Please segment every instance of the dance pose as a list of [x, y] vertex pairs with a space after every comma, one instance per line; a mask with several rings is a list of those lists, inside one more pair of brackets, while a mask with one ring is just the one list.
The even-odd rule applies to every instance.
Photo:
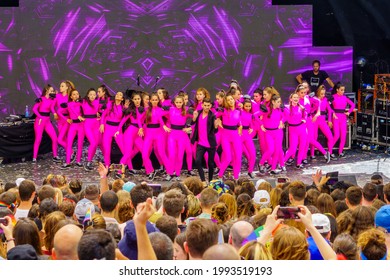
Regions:
[[194, 111], [192, 122], [194, 127], [193, 135], [191, 141], [193, 144], [197, 141], [196, 160], [196, 165], [202, 182], [206, 182], [204, 173], [202, 165], [202, 160], [206, 151], [208, 154], [208, 176], [209, 182], [212, 181], [214, 172], [214, 155], [216, 151], [216, 142], [215, 133], [217, 132], [217, 128], [220, 124], [220, 120], [217, 120], [213, 112], [210, 110], [212, 105], [210, 98], [204, 98], [202, 104], [203, 109], [201, 110]]
[[168, 91], [164, 88], [159, 88], [157, 91], [157, 93], [159, 100], [161, 106], [166, 106], [170, 107], [172, 105], [172, 101], [169, 97], [169, 95]]
[[75, 137], [77, 136], [78, 141], [76, 157], [76, 165], [80, 167], [82, 166], [81, 161], [82, 154], [83, 150], [84, 132], [84, 128], [83, 123], [84, 119], [82, 116], [80, 97], [79, 92], [74, 89], [71, 93], [69, 99], [68, 106], [68, 110], [69, 118], [66, 120], [69, 124], [69, 128], [67, 136], [66, 160], [62, 167], [64, 169], [71, 167], [71, 159], [73, 152], [73, 142]]
[[[319, 110], [317, 114], [313, 118], [313, 129], [314, 139], [317, 140], [318, 136], [318, 129], [320, 129], [327, 139], [328, 151], [331, 155], [332, 158], [337, 158], [333, 154], [334, 138], [332, 134], [331, 129], [333, 124], [332, 121], [333, 111], [330, 106], [328, 99], [325, 96], [326, 90], [324, 85], [321, 85], [318, 89], [316, 93], [316, 97], [318, 98], [319, 102]], [[329, 158], [327, 158], [327, 162], [329, 162]], [[326, 118], [327, 115], [327, 120]]]
[[248, 174], [250, 178], [254, 178], [253, 172], [256, 160], [256, 151], [255, 146], [253, 140], [254, 133], [253, 125], [254, 117], [252, 112], [252, 103], [250, 99], [246, 99], [243, 103], [243, 109], [241, 113], [242, 135], [241, 140], [242, 138], [243, 154], [247, 157], [248, 163]]
[[187, 135], [188, 128], [186, 128], [186, 123], [187, 117], [191, 116], [187, 114], [183, 98], [177, 95], [174, 100], [174, 107], [170, 107], [167, 117], [168, 117], [169, 125], [164, 125], [164, 129], [168, 134], [168, 152], [169, 150], [168, 161], [169, 165], [168, 165], [166, 181], [170, 181], [175, 176], [180, 177], [181, 168], [183, 164], [183, 159], [185, 147], [187, 142], [189, 142], [189, 139]]
[[83, 118], [85, 119], [83, 123], [85, 135], [89, 142], [87, 161], [84, 166], [84, 168], [87, 172], [93, 170], [92, 163], [93, 158], [95, 155], [98, 146], [99, 136], [99, 128], [100, 122], [99, 106], [100, 104], [97, 98], [97, 94], [94, 88], [90, 88], [87, 92], [82, 103]]
[[[271, 98], [270, 107], [267, 112], [262, 112], [260, 122], [261, 120], [261, 128], [265, 135], [267, 145], [266, 152], [262, 156], [259, 164], [260, 168], [259, 172], [264, 175], [266, 171], [264, 164], [268, 160], [272, 163], [270, 167], [270, 174], [274, 175], [280, 173], [282, 170], [276, 169], [278, 162], [281, 167], [284, 167], [283, 154], [283, 150], [282, 146], [283, 142], [284, 114], [283, 110], [281, 108], [281, 99], [279, 94], [273, 93]], [[276, 92], [276, 91], [271, 89], [271, 92]]]
[[163, 109], [159, 105], [159, 100], [157, 94], [153, 93], [150, 99], [150, 105], [146, 111], [146, 120], [145, 122], [146, 126], [144, 142], [142, 153], [143, 162], [145, 167], [146, 172], [149, 180], [153, 180], [156, 172], [154, 170], [150, 157], [152, 150], [154, 149], [156, 156], [167, 170], [168, 162], [165, 152], [165, 148], [160, 138], [165, 136], [161, 134], [161, 129], [164, 125], [162, 117], [164, 113]]
[[[343, 151], [346, 142], [347, 132], [347, 128], [348, 116], [352, 113], [355, 108], [355, 104], [349, 99], [344, 94], [345, 90], [345, 86], [338, 82], [333, 89], [332, 94], [333, 92], [332, 98], [333, 96], [332, 107], [334, 112], [333, 119], [334, 145], [340, 137], [340, 141], [338, 153], [341, 158], [345, 157], [345, 153]], [[349, 105], [349, 109], [347, 109], [347, 105]]]
[[56, 94], [56, 100], [55, 107], [56, 112], [54, 115], [54, 119], [57, 120], [58, 131], [59, 133], [58, 138], [58, 142], [66, 151], [67, 143], [67, 133], [69, 128], [68, 117], [69, 117], [67, 108], [67, 104], [69, 100], [70, 94], [74, 87], [73, 83], [69, 81], [64, 81], [60, 83], [60, 93]]
[[[118, 91], [114, 97], [114, 102], [109, 102], [107, 105], [107, 109], [105, 109], [103, 114], [101, 118], [100, 131], [103, 135], [103, 152], [105, 164], [107, 168], [110, 166], [111, 160], [111, 149], [112, 139], [117, 131], [121, 120], [123, 116], [123, 93]], [[116, 142], [121, 151], [123, 151], [123, 144], [122, 137], [115, 137]]]
[[48, 134], [52, 142], [53, 162], [59, 162], [61, 161], [57, 153], [58, 148], [57, 135], [53, 126], [50, 119], [50, 113], [55, 113], [54, 109], [55, 99], [55, 93], [54, 88], [50, 85], [46, 85], [42, 91], [41, 98], [37, 99], [36, 103], [33, 108], [33, 111], [37, 117], [36, 117], [34, 125], [35, 137], [33, 149], [33, 157], [32, 161], [35, 163], [37, 160], [38, 153], [44, 130]]
[[217, 112], [217, 118], [221, 117], [223, 130], [221, 135], [222, 141], [221, 139], [222, 151], [221, 162], [219, 174], [219, 177], [222, 178], [225, 171], [231, 162], [233, 166], [233, 178], [238, 179], [240, 172], [241, 168], [242, 148], [242, 142], [241, 138], [242, 132], [241, 116], [241, 112], [235, 108], [236, 103], [232, 95], [227, 95], [224, 101], [223, 112]]

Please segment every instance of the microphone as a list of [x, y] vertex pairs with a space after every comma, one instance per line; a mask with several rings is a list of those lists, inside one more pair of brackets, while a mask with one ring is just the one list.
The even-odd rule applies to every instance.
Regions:
[[140, 76], [138, 73], [137, 80], [137, 86], [140, 86]]
[[156, 79], [156, 83], [159, 81], [160, 77], [161, 76], [157, 76]]

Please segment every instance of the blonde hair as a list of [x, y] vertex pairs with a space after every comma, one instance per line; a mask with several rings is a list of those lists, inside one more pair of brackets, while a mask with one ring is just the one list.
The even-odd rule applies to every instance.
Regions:
[[385, 234], [382, 230], [375, 228], [371, 228], [361, 233], [358, 238], [357, 244], [361, 251], [367, 259], [372, 260], [380, 260], [386, 256], [387, 252], [386, 242], [386, 238]]
[[247, 243], [239, 249], [238, 253], [243, 259], [248, 260], [273, 260], [272, 255], [270, 251], [262, 244], [254, 240]]
[[202, 211], [199, 199], [192, 194], [190, 194], [187, 196], [188, 206], [188, 217], [195, 217], [201, 214]]
[[302, 232], [297, 229], [293, 227], [285, 227], [278, 230], [275, 235], [273, 241], [271, 245], [271, 252], [273, 259], [278, 260], [310, 260], [310, 254], [308, 248], [308, 244], [305, 236]]
[[229, 220], [230, 218], [229, 214], [228, 213], [228, 208], [225, 203], [221, 202], [217, 202], [219, 203], [214, 204], [211, 209], [211, 217], [215, 219], [216, 219], [218, 224], [223, 224]]
[[270, 193], [270, 202], [272, 209], [273, 209], [280, 204], [281, 195], [283, 191], [281, 188], [273, 188]]
[[237, 205], [235, 197], [232, 195], [227, 193], [223, 193], [219, 198], [218, 202], [222, 202], [225, 203], [228, 209], [228, 215], [232, 218], [230, 219], [235, 219], [237, 216]]

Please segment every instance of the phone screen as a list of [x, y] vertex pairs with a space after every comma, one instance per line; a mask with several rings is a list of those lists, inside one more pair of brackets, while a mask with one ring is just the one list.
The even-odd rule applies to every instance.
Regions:
[[297, 213], [301, 211], [300, 210], [298, 207], [280, 207], [277, 212], [277, 216], [278, 218], [287, 219], [299, 219], [299, 217]]

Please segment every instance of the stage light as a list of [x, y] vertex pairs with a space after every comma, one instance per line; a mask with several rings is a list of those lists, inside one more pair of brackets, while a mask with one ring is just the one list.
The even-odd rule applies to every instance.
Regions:
[[359, 56], [361, 57], [356, 58], [355, 63], [359, 68], [364, 68], [367, 64], [367, 59], [365, 57]]

